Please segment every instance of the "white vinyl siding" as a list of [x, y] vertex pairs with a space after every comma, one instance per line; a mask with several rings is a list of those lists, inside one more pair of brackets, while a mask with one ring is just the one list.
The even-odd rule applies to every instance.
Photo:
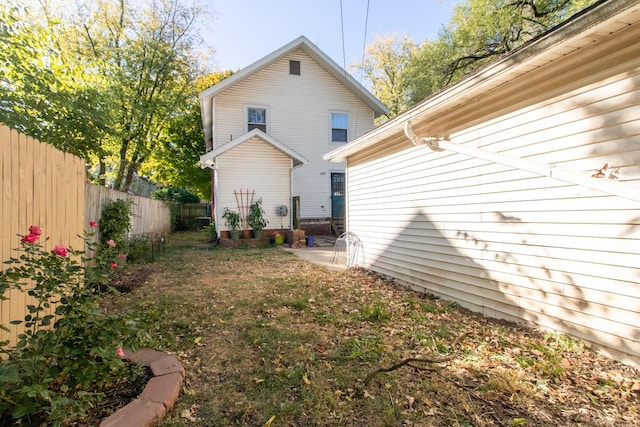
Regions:
[[[639, 365], [640, 289], [640, 202], [449, 151], [435, 152], [424, 146], [415, 147], [405, 137], [383, 142], [348, 159], [348, 227], [364, 241], [365, 266], [379, 273], [390, 275], [413, 287], [451, 299], [471, 309], [494, 317], [528, 321], [540, 326], [563, 331], [586, 340], [621, 360]], [[609, 75], [601, 68], [581, 85], [574, 80], [552, 90], [554, 97], [468, 127], [450, 135], [451, 142], [515, 157], [538, 161], [591, 176], [606, 164], [617, 169], [617, 183], [640, 183], [640, 59], [633, 55], [617, 66], [614, 61]], [[475, 108], [483, 108], [483, 98]]]
[[[269, 134], [305, 157], [309, 163], [294, 169], [294, 195], [301, 196], [301, 217], [306, 218], [324, 218], [330, 216], [331, 208], [329, 172], [344, 172], [344, 164], [326, 162], [321, 157], [332, 148], [328, 134], [331, 125], [329, 111], [343, 111], [349, 113], [349, 134], [351, 139], [362, 135], [373, 128], [374, 113], [369, 107], [301, 50], [296, 50], [215, 97], [216, 110], [214, 124], [216, 148], [240, 136], [245, 132], [245, 105], [268, 105], [268, 124]], [[289, 60], [300, 60], [303, 71], [300, 75], [289, 75]]]
[[[255, 191], [254, 201], [261, 197], [263, 201], [263, 208], [265, 212], [265, 218], [270, 222], [265, 229], [281, 229], [281, 218], [275, 213], [278, 206], [285, 205], [290, 208], [290, 177], [291, 159], [286, 156], [276, 149], [258, 138], [253, 138], [219, 156], [216, 160], [218, 175], [215, 192], [217, 196], [217, 207], [216, 212], [221, 214], [226, 207], [239, 213], [238, 202], [234, 193], [234, 189], [238, 193], [242, 191]], [[223, 219], [219, 219], [220, 230], [228, 230]], [[285, 228], [289, 227], [289, 218], [283, 218]], [[260, 171], [260, 173], [253, 173], [253, 171]]]

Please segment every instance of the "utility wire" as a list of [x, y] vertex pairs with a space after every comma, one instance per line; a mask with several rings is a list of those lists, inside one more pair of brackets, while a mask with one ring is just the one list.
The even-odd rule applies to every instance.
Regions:
[[362, 56], [360, 70], [360, 74], [359, 79], [361, 84], [363, 75], [362, 71], [364, 63], [365, 58], [366, 44], [367, 36], [368, 22], [369, 14], [370, 0], [367, 0], [367, 6], [365, 19], [365, 23], [363, 41]]
[[[368, 24], [370, 5], [370, 0], [367, 0], [367, 5], [365, 19], [365, 23], [363, 40], [362, 55], [359, 77], [359, 83], [362, 84], [363, 73], [362, 72], [365, 56], [367, 34], [368, 28]], [[341, 25], [342, 39], [343, 69], [346, 80], [347, 77], [346, 51], [345, 44], [345, 36], [344, 19], [343, 2], [344, 1], [340, 0], [340, 7]], [[357, 135], [358, 124], [358, 120], [359, 114], [356, 110], [356, 117], [355, 130]], [[356, 109], [359, 110], [359, 103]]]
[[342, 0], [340, 0], [341, 23], [342, 39], [342, 43], [343, 63], [343, 68], [346, 74], [346, 59], [345, 40], [344, 21], [343, 4]]

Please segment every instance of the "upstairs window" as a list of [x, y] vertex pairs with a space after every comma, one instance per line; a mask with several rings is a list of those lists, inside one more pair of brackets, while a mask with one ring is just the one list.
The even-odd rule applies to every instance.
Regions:
[[290, 74], [293, 75], [300, 75], [301, 73], [301, 65], [300, 61], [294, 60], [290, 60]]
[[267, 109], [263, 107], [247, 107], [247, 131], [250, 131], [254, 129], [260, 129], [262, 132], [267, 133]]
[[331, 142], [335, 142], [346, 143], [348, 139], [348, 114], [344, 113], [331, 113]]

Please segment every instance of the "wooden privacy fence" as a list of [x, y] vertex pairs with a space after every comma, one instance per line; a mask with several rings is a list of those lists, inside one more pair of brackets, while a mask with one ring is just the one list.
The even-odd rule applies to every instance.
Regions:
[[[0, 263], [16, 256], [20, 240], [19, 235], [26, 235], [31, 224], [39, 226], [43, 231], [42, 242], [46, 251], [52, 251], [54, 246], [60, 244], [77, 249], [84, 249], [83, 232], [90, 229], [89, 221], [99, 221], [103, 209], [110, 200], [129, 199], [134, 201], [131, 235], [167, 235], [171, 230], [170, 210], [166, 202], [120, 192], [96, 185], [86, 184], [85, 161], [79, 157], [65, 153], [35, 139], [31, 138], [0, 124]], [[7, 326], [11, 320], [23, 319], [27, 312], [26, 305], [32, 301], [25, 293], [12, 290], [6, 293], [8, 300], [0, 301], [0, 324]], [[16, 342], [18, 334], [22, 333], [21, 325], [12, 325], [10, 334], [0, 330], [0, 341], [9, 340], [11, 344]], [[99, 239], [97, 233], [93, 239]]]
[[[85, 226], [89, 230], [89, 222], [94, 221], [98, 222], [103, 210], [109, 202], [121, 199], [128, 199], [133, 201], [133, 212], [131, 220], [132, 228], [129, 235], [155, 234], [153, 235], [167, 235], [171, 230], [171, 218], [169, 205], [165, 202], [145, 197], [125, 193], [97, 185], [90, 184], [86, 184], [85, 189]], [[99, 237], [97, 233], [94, 237], [95, 242]]]
[[[205, 202], [201, 202], [199, 203], [171, 203], [172, 214], [173, 218], [173, 231], [178, 230], [199, 229], [210, 222], [212, 211], [211, 203]], [[205, 218], [207, 221], [202, 222]]]
[[[16, 235], [26, 235], [30, 225], [37, 225], [43, 229], [42, 242], [47, 250], [52, 250], [54, 245], [61, 244], [82, 250], [84, 243], [81, 237], [85, 222], [84, 203], [85, 162], [80, 158], [63, 152], [8, 128], [0, 124], [0, 257], [2, 262], [17, 254], [13, 249], [19, 247], [19, 239]], [[10, 290], [7, 295], [10, 299], [0, 302], [0, 324], [8, 325], [11, 320], [22, 319], [26, 313], [26, 304], [32, 300], [24, 293]], [[0, 341], [7, 340], [15, 344], [17, 335], [22, 332], [19, 327], [13, 327], [10, 334], [0, 330]]]

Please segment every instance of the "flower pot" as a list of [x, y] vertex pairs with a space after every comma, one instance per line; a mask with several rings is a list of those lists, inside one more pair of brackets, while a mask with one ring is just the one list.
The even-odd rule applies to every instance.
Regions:
[[263, 234], [263, 231], [261, 230], [252, 230], [252, 232], [253, 238], [257, 239], [261, 239]]
[[285, 236], [283, 235], [278, 235], [274, 237], [274, 240], [276, 245], [280, 245], [284, 244], [285, 238]]
[[233, 240], [239, 240], [240, 236], [240, 230], [231, 230], [230, 232], [229, 230], [230, 238]]

